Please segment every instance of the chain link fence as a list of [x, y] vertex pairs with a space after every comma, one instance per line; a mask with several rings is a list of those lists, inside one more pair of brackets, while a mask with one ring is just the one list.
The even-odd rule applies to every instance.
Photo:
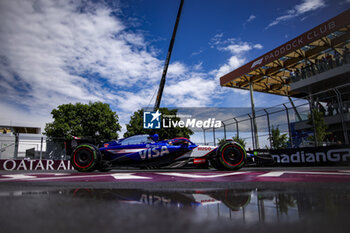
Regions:
[[274, 141], [277, 138], [271, 134], [278, 129], [281, 135], [286, 135], [287, 142], [285, 147], [290, 148], [317, 146], [323, 146], [339, 144], [349, 144], [350, 126], [350, 84], [345, 85], [323, 91], [309, 96], [303, 99], [290, 99], [290, 101], [277, 106], [256, 110], [255, 116], [251, 113], [233, 117], [231, 119], [223, 120], [220, 128], [211, 128], [203, 130], [203, 144], [216, 146], [221, 139], [231, 139], [234, 137], [238, 137], [244, 140], [248, 149], [254, 148], [269, 149], [274, 148]]
[[50, 140], [44, 136], [38, 135], [17, 135], [13, 133], [9, 133], [5, 135], [0, 135], [0, 159], [48, 159], [59, 160], [69, 158], [66, 152], [65, 139], [63, 138], [57, 138]]

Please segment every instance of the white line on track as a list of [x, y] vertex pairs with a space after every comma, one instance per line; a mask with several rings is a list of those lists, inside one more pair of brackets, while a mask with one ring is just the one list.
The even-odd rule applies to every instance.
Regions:
[[38, 177], [30, 175], [21, 174], [9, 175], [2, 175], [9, 178], [4, 178], [0, 179], [0, 183], [2, 181], [7, 181], [12, 180], [10, 181], [18, 180], [22, 180], [31, 181], [35, 180], [36, 181], [51, 180], [55, 180], [76, 179], [92, 178], [107, 177], [112, 177], [117, 180], [120, 179], [150, 179], [152, 178], [134, 175], [133, 174], [135, 173], [114, 173], [110, 174], [104, 174], [100, 175], [96, 174], [92, 175], [84, 175], [70, 176], [50, 177]]
[[322, 172], [304, 171], [273, 171], [275, 172], [270, 172], [257, 176], [258, 177], [279, 177], [283, 175], [284, 174], [296, 174], [313, 175], [326, 175], [349, 176], [350, 174], [349, 172], [342, 172], [338, 171], [332, 172]]
[[215, 178], [229, 176], [238, 175], [247, 173], [249, 172], [240, 172], [226, 173], [222, 174], [208, 175], [201, 175], [193, 174], [183, 173], [179, 173], [173, 172], [175, 173], [157, 173], [155, 174], [170, 176], [174, 176], [188, 178]]

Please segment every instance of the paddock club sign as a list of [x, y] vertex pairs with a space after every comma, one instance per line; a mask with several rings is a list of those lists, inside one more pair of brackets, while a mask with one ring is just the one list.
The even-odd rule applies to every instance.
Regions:
[[295, 38], [273, 50], [265, 54], [241, 67], [224, 76], [220, 78], [220, 84], [223, 85], [231, 81], [235, 78], [248, 73], [254, 70], [258, 67], [263, 66], [292, 52], [303, 47], [304, 46], [325, 36], [339, 29], [340, 28], [345, 27], [349, 24], [350, 10], [347, 10], [339, 15], [312, 29]]
[[12, 171], [19, 170], [34, 170], [32, 171], [41, 170], [73, 170], [73, 168], [69, 160], [30, 160], [26, 159], [20, 160], [6, 159], [8, 160], [0, 160], [0, 170]]
[[269, 153], [275, 161], [277, 165], [288, 165], [306, 166], [311, 165], [315, 166], [322, 165], [350, 165], [350, 145], [338, 145], [340, 146], [316, 147], [295, 148], [291, 149], [269, 150], [259, 150], [260, 154]]

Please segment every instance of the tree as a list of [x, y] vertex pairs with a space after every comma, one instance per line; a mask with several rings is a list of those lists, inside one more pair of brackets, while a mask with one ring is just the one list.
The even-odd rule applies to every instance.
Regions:
[[[180, 126], [175, 127], [171, 126], [170, 128], [163, 128], [155, 130], [156, 129], [144, 129], [143, 126], [143, 113], [144, 113], [143, 109], [141, 109], [133, 113], [130, 119], [129, 124], [126, 125], [127, 132], [124, 135], [124, 137], [127, 137], [139, 134], [153, 134], [157, 133], [159, 135], [159, 139], [161, 140], [174, 138], [179, 137], [183, 137], [188, 138], [193, 134], [192, 130], [186, 127], [178, 127]], [[178, 117], [163, 117], [166, 116], [176, 116], [177, 112], [177, 109], [174, 109], [170, 110], [167, 108], [160, 108], [159, 111], [160, 111], [162, 115], [161, 117], [167, 121], [169, 120], [176, 121], [182, 120]]]
[[222, 139], [218, 138], [218, 145], [220, 146], [224, 144], [227, 140], [224, 138], [220, 138]]
[[274, 128], [274, 126], [272, 126], [271, 132], [271, 136], [270, 138], [272, 142], [272, 148], [275, 149], [282, 149], [287, 147], [288, 142], [288, 138], [287, 134], [283, 134], [281, 135], [279, 128]]
[[[241, 138], [236, 135], [237, 136], [232, 137], [232, 139], [233, 141], [238, 143], [245, 148], [246, 146], [246, 144], [245, 139]], [[224, 144], [227, 140], [224, 138], [220, 139], [219, 138], [218, 144], [220, 145]]]
[[[327, 135], [329, 135], [329, 132], [327, 132], [327, 126], [324, 119], [324, 113], [315, 109], [313, 109], [312, 112], [313, 113], [314, 125], [313, 123], [311, 114], [308, 115], [308, 124], [314, 126], [315, 128], [316, 135], [316, 139], [317, 145], [321, 145]], [[314, 140], [314, 137], [311, 138]]]
[[246, 144], [245, 139], [238, 137], [238, 135], [237, 135], [233, 137], [233, 141], [237, 142], [238, 143], [245, 148], [246, 146]]
[[75, 104], [64, 104], [57, 107], [57, 109], [53, 109], [51, 113], [54, 120], [52, 123], [47, 123], [45, 129], [45, 134], [50, 138], [61, 138], [70, 139], [74, 136], [79, 137], [86, 137], [93, 138], [96, 142], [100, 143], [118, 138], [117, 131], [120, 131], [121, 127], [119, 123], [117, 114], [111, 110], [109, 105], [101, 102], [90, 103], [88, 104], [77, 103]]

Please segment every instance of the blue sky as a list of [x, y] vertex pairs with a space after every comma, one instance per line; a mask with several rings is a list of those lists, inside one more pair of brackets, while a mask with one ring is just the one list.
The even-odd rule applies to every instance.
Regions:
[[[81, 102], [98, 101], [109, 103], [112, 109], [117, 112], [123, 125], [129, 121], [130, 114], [142, 107], [154, 104], [154, 95], [157, 90], [180, 0], [121, 0], [117, 1], [77, 0], [2, 0], [0, 4], [0, 91], [0, 124], [39, 126], [51, 121], [51, 110], [61, 104]], [[218, 0], [185, 0], [183, 10], [172, 56], [161, 106], [166, 107], [245, 107], [250, 106], [249, 92], [219, 86], [219, 77], [225, 74], [348, 9], [350, 5], [350, 0], [326, 0], [264, 1], [252, 0], [240, 1]], [[256, 106], [265, 107], [277, 104], [288, 100], [278, 96], [255, 93]]]

